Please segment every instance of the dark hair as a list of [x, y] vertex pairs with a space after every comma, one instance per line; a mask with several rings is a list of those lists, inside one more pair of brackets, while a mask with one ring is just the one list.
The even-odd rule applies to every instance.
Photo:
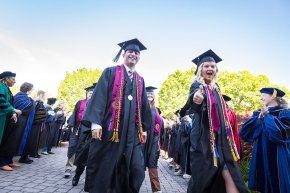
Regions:
[[20, 90], [21, 92], [25, 92], [25, 93], [32, 90], [33, 86], [33, 84], [26, 82], [24, 83], [20, 86]]

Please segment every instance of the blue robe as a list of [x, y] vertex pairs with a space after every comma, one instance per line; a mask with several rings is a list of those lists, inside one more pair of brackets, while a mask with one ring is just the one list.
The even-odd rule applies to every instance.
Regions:
[[270, 107], [269, 112], [263, 118], [259, 118], [260, 111], [254, 112], [252, 117], [244, 123], [241, 131], [240, 132], [240, 137], [245, 141], [254, 143], [254, 148], [252, 154], [252, 158], [250, 166], [249, 182], [248, 185], [251, 190], [256, 190], [265, 193], [290, 193], [290, 109], [285, 108], [278, 106], [274, 107]]

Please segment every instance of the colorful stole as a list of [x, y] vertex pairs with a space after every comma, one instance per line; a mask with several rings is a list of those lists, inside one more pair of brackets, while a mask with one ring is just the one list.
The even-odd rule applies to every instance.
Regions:
[[[218, 165], [218, 160], [219, 156], [216, 145], [216, 141], [214, 132], [215, 132], [214, 128], [213, 127], [213, 122], [214, 116], [213, 118], [214, 113], [212, 107], [213, 103], [213, 99], [210, 97], [212, 92], [208, 86], [203, 86], [204, 89], [206, 93], [207, 99], [207, 105], [209, 121], [210, 131], [210, 145], [213, 156], [214, 166], [217, 167]], [[220, 121], [224, 121], [226, 128], [226, 134], [231, 150], [233, 158], [236, 162], [239, 158], [239, 155], [236, 146], [233, 135], [233, 133], [226, 110], [226, 104], [219, 90], [220, 89], [215, 89], [221, 102], [222, 112], [222, 117], [220, 117]]]
[[[109, 128], [108, 127], [109, 132], [113, 132], [113, 136], [110, 140], [114, 142], [119, 142], [119, 131], [121, 119], [121, 114], [123, 106], [124, 93], [125, 85], [125, 78], [124, 80], [125, 74], [125, 69], [124, 65], [120, 66], [117, 66], [116, 69], [115, 77], [114, 81], [112, 94], [110, 111], [112, 115], [110, 123]], [[142, 93], [143, 87], [142, 82], [142, 78], [136, 71], [136, 79], [135, 77], [136, 85], [136, 111], [135, 115], [136, 115], [135, 119], [138, 129], [138, 135], [141, 143], [145, 143], [145, 138], [143, 137], [143, 133], [141, 117], [142, 97]]]
[[162, 122], [161, 116], [159, 114], [157, 108], [155, 108], [156, 113], [155, 120], [154, 135], [157, 136], [159, 135]]
[[82, 100], [81, 102], [77, 116], [77, 121], [76, 119], [77, 124], [80, 124], [81, 121], [84, 113], [87, 101], [86, 99]]

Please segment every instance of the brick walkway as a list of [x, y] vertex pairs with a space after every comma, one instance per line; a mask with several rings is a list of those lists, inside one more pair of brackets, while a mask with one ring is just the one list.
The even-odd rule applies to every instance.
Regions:
[[[34, 163], [27, 165], [27, 164], [11, 172], [5, 172], [0, 170], [0, 193], [23, 193], [21, 192], [30, 193], [84, 193], [83, 189], [84, 183], [84, 173], [77, 187], [72, 187], [71, 182], [71, 178], [67, 179], [63, 178], [64, 166], [66, 159], [67, 144], [64, 144], [63, 147], [58, 148], [52, 150], [56, 153], [53, 155], [43, 156], [39, 159], [34, 159]], [[187, 180], [185, 180], [179, 176], [174, 176], [171, 171], [167, 169], [167, 164], [164, 160], [160, 159], [159, 164], [159, 176], [161, 183], [162, 188], [162, 192], [175, 193], [177, 192], [184, 193], [186, 192], [187, 184]], [[141, 188], [140, 193], [147, 193], [152, 192], [151, 189], [149, 177], [147, 171], [145, 180]], [[16, 162], [20, 157], [15, 157]]]

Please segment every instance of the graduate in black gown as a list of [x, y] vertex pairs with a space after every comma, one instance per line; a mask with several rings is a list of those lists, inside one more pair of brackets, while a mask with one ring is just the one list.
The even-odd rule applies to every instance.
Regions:
[[188, 100], [185, 106], [187, 106], [189, 112], [194, 112], [192, 127], [190, 134], [190, 160], [192, 174], [189, 183], [187, 192], [190, 193], [220, 193], [237, 193], [235, 192], [243, 193], [248, 192], [247, 188], [244, 182], [240, 171], [237, 162], [236, 162], [239, 156], [232, 138], [232, 132], [229, 126], [229, 121], [226, 115], [226, 105], [216, 81], [217, 77], [217, 68], [216, 63], [220, 62], [221, 60], [211, 49], [193, 60], [197, 67], [195, 79], [191, 86]]
[[75, 158], [80, 151], [87, 139], [91, 137], [91, 129], [81, 125], [81, 121], [88, 101], [89, 101], [93, 93], [93, 90], [96, 84], [95, 82], [94, 85], [89, 87], [85, 88], [86, 92], [86, 98], [82, 100], [79, 100], [76, 104], [73, 113], [70, 118], [69, 120], [68, 127], [69, 127], [71, 131], [70, 135], [69, 144], [67, 155], [68, 159], [67, 160], [65, 173], [65, 177], [69, 177], [71, 174], [71, 170], [74, 164], [77, 166], [75, 173], [75, 175], [72, 181], [72, 185], [75, 186], [78, 184], [79, 179], [85, 168], [85, 164], [75, 164]]
[[155, 97], [154, 90], [158, 88], [156, 88], [151, 86], [147, 86], [149, 87], [146, 87], [147, 97], [150, 104], [151, 111], [152, 117], [152, 124], [151, 129], [147, 132], [148, 136], [145, 147], [145, 154], [144, 152], [145, 160], [145, 166], [148, 167], [149, 177], [150, 179], [152, 192], [161, 192], [160, 181], [159, 182], [158, 172], [157, 167], [158, 169], [158, 161], [160, 153], [160, 134], [164, 124], [163, 125], [163, 120], [160, 114], [161, 112], [155, 105]]
[[290, 193], [290, 110], [286, 100], [282, 98], [285, 94], [283, 91], [277, 88], [264, 88], [260, 90], [261, 94], [261, 99], [263, 104], [262, 108], [254, 112], [251, 118], [244, 123], [240, 132], [241, 138], [245, 141], [254, 143], [254, 145], [250, 167], [249, 180], [248, 186], [252, 190], [258, 191], [262, 193]]
[[146, 131], [151, 128], [151, 110], [147, 99], [144, 80], [134, 69], [140, 58], [140, 51], [146, 49], [144, 45], [136, 39], [135, 39], [118, 44], [121, 48], [114, 61], [117, 61], [123, 50], [124, 64], [107, 68], [103, 72], [94, 91], [93, 95], [87, 106], [82, 122], [86, 125], [91, 124], [92, 134], [93, 139], [90, 144], [86, 174], [86, 181], [85, 190], [94, 193], [138, 193], [145, 177], [144, 164], [144, 159], [141, 144], [144, 144], [146, 140]]

